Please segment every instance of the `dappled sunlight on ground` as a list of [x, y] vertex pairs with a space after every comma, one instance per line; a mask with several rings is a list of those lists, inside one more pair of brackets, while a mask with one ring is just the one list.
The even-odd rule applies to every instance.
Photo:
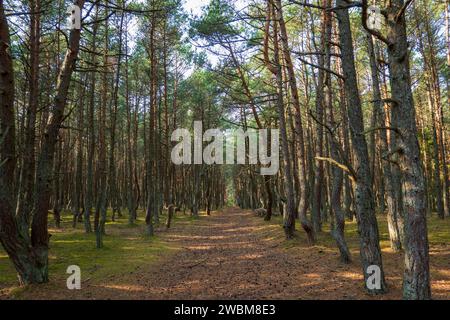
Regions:
[[362, 279], [362, 275], [360, 274], [355, 273], [351, 272], [339, 272], [341, 273], [337, 273], [337, 276], [341, 278], [352, 280], [358, 280]]
[[140, 286], [121, 285], [102, 285], [104, 286], [99, 286], [97, 287], [104, 288], [118, 290], [122, 290], [128, 292], [145, 292], [145, 288]]
[[[400, 299], [403, 267], [403, 254], [394, 252], [389, 247], [384, 217], [380, 219], [381, 246], [389, 292], [385, 295], [372, 297], [364, 292], [362, 270], [359, 261], [359, 243], [355, 222], [348, 223], [346, 233], [353, 261], [350, 265], [339, 263], [339, 254], [326, 226], [314, 246], [308, 246], [304, 232], [298, 231], [294, 240], [285, 241], [280, 217], [276, 217], [270, 222], [265, 222], [251, 212], [232, 208], [195, 219], [183, 214], [176, 215], [172, 228], [168, 230], [163, 227], [157, 229], [157, 237], [150, 239], [143, 236], [145, 228], [142, 221], [129, 229], [117, 222], [109, 227], [105, 243], [106, 248], [99, 251], [94, 248], [95, 238], [70, 229], [58, 230], [54, 233], [51, 255], [52, 280], [49, 284], [22, 289], [14, 289], [8, 286], [0, 293], [0, 297], [8, 297], [42, 299], [200, 299]], [[433, 225], [432, 229], [439, 233], [430, 237], [430, 248], [433, 295], [435, 299], [450, 299], [450, 248], [444, 243], [447, 233]], [[82, 291], [69, 291], [65, 287], [65, 266], [77, 260], [81, 261], [83, 273]], [[7, 260], [5, 256], [0, 254], [0, 260]]]

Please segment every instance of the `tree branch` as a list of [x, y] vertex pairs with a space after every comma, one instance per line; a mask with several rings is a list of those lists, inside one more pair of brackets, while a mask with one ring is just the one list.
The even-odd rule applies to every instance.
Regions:
[[397, 21], [403, 16], [405, 12], [408, 7], [414, 0], [407, 0], [404, 4], [403, 6], [396, 15], [395, 18], [395, 22], [399, 22]]
[[374, 36], [378, 39], [385, 43], [386, 45], [390, 46], [392, 45], [390, 41], [384, 36], [379, 32], [374, 30], [370, 29], [367, 24], [368, 17], [367, 8], [368, 10], [368, 5], [367, 0], [362, 0], [362, 24], [365, 30]]
[[356, 178], [355, 174], [352, 169], [342, 164], [331, 158], [319, 157], [315, 157], [316, 160], [321, 161], [328, 162], [332, 164], [346, 172], [350, 174], [349, 175], [350, 179], [354, 182], [356, 181]]

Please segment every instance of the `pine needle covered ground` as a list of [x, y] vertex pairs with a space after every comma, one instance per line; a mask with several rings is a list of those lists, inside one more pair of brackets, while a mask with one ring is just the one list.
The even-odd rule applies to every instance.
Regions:
[[[157, 237], [147, 238], [144, 234], [145, 223], [140, 219], [134, 227], [127, 224], [127, 216], [108, 223], [104, 249], [95, 249], [95, 235], [85, 235], [81, 224], [75, 230], [71, 228], [71, 216], [64, 216], [62, 230], [51, 228], [50, 271], [51, 280], [48, 284], [18, 288], [15, 270], [4, 252], [0, 250], [0, 299], [7, 299], [333, 299], [401, 299], [401, 292], [403, 255], [392, 251], [389, 247], [389, 239], [386, 220], [383, 216], [378, 216], [385, 269], [389, 288], [389, 294], [374, 297], [367, 295], [364, 290], [359, 261], [359, 248], [356, 222], [347, 222], [346, 235], [354, 262], [348, 266], [339, 262], [339, 253], [326, 225], [315, 246], [308, 248], [304, 232], [296, 232], [296, 240], [284, 241], [280, 217], [276, 217], [270, 222], [265, 222], [251, 212], [237, 209], [227, 209], [222, 212], [215, 212], [209, 217], [204, 214], [197, 219], [178, 213], [171, 229], [159, 228]], [[429, 220], [430, 262], [432, 281], [433, 299], [450, 299], [450, 232], [450, 220], [443, 221], [431, 216]], [[82, 273], [82, 290], [69, 291], [66, 287], [66, 267], [74, 264], [80, 266]], [[160, 218], [163, 223], [166, 216]]]

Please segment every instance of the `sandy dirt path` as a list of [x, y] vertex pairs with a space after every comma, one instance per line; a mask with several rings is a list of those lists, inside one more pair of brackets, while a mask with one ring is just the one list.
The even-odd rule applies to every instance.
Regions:
[[[266, 223], [251, 212], [234, 208], [230, 208], [195, 221], [175, 223], [170, 230], [158, 230], [159, 237], [170, 245], [180, 248], [175, 253], [161, 257], [157, 263], [151, 266], [141, 266], [135, 270], [107, 279], [102, 283], [87, 283], [82, 290], [69, 292], [62, 287], [63, 293], [53, 290], [42, 295], [32, 287], [22, 298], [94, 299], [237, 299], [401, 299], [401, 255], [384, 254], [386, 274], [390, 290], [387, 295], [372, 297], [365, 293], [362, 286], [362, 278], [357, 251], [353, 256], [355, 262], [349, 265], [344, 265], [339, 262], [337, 250], [333, 247], [319, 246], [308, 247], [302, 239], [288, 244], [284, 239], [282, 228], [277, 223]], [[434, 294], [435, 298], [450, 298], [448, 274], [443, 283], [438, 282]]]
[[[289, 248], [286, 244], [280, 225], [267, 224], [251, 212], [234, 208], [230, 208], [189, 224], [175, 224], [173, 229], [159, 234], [164, 240], [182, 249], [149, 270], [139, 269], [132, 275], [115, 281], [122, 284], [93, 289], [95, 298], [156, 299], [360, 299], [374, 298], [364, 294], [358, 261], [348, 266], [339, 262], [337, 250], [318, 247], [297, 246]], [[401, 298], [399, 286], [392, 288], [390, 293], [382, 298]], [[394, 281], [401, 283], [399, 276]]]

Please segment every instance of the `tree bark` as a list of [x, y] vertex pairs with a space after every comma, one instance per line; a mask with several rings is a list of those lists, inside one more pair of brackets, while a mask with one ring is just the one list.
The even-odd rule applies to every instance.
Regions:
[[[288, 37], [283, 15], [281, 0], [275, 0], [274, 9], [277, 11], [275, 16], [280, 28], [280, 38], [283, 49], [283, 55], [288, 73], [287, 73], [289, 85], [291, 92], [291, 96], [295, 111], [295, 136], [297, 137], [298, 145], [297, 155], [299, 160], [299, 196], [299, 215], [301, 224], [307, 235], [309, 243], [313, 244], [315, 240], [314, 232], [320, 230], [320, 226], [318, 230], [314, 230], [306, 215], [309, 204], [307, 190], [306, 159], [303, 132], [303, 127], [296, 79], [293, 65], [290, 53]], [[276, 48], [279, 44], [275, 44]], [[291, 162], [292, 158], [288, 160]], [[278, 94], [281, 95], [282, 91]], [[291, 167], [289, 164], [289, 170]]]
[[[373, 196], [369, 157], [368, 152], [367, 143], [363, 134], [364, 130], [362, 110], [357, 81], [351, 29], [348, 9], [344, 0], [337, 0], [337, 6], [343, 8], [336, 11], [339, 22], [340, 43], [342, 59], [342, 64], [345, 80], [344, 84], [348, 103], [348, 114], [356, 174], [354, 184], [356, 215], [360, 237], [360, 252], [366, 289], [369, 293], [376, 294], [384, 293], [386, 290], [386, 284], [383, 269], [381, 251], [379, 243], [379, 233], [378, 226], [375, 214], [375, 206]], [[368, 268], [374, 265], [379, 267], [381, 271], [380, 288], [371, 289], [367, 287], [367, 281], [369, 277]]]
[[[0, 182], [0, 241], [13, 262], [19, 274], [21, 284], [39, 283], [48, 282], [48, 246], [49, 238], [47, 222], [51, 196], [55, 151], [59, 130], [64, 117], [65, 106], [71, 78], [78, 55], [80, 36], [80, 30], [71, 30], [69, 38], [69, 46], [59, 73], [55, 96], [50, 118], [45, 128], [40, 152], [37, 164], [37, 176], [35, 188], [40, 191], [35, 198], [30, 242], [20, 236], [16, 220], [13, 214], [14, 199], [12, 182], [16, 165], [14, 115], [13, 107], [14, 99], [14, 79], [11, 56], [8, 51], [10, 45], [8, 24], [5, 15], [3, 0], [0, 0], [0, 90], [1, 97], [0, 114], [1, 141]], [[74, 3], [82, 8], [85, 0], [79, 0]]]
[[[401, 236], [401, 230], [403, 230], [403, 221], [401, 211], [402, 207], [401, 198], [398, 197], [395, 191], [396, 185], [394, 180], [390, 162], [383, 158], [383, 174], [385, 182], [386, 194], [388, 210], [387, 215], [388, 226], [391, 248], [395, 251], [399, 251], [402, 249]], [[378, 113], [378, 122], [374, 126], [384, 127], [388, 126], [386, 123], [386, 115], [382, 100], [378, 71], [376, 56], [372, 35], [367, 35], [370, 60], [374, 109], [374, 113]], [[380, 130], [381, 153], [384, 155], [389, 153], [389, 145], [386, 130]]]
[[409, 62], [409, 51], [406, 30], [406, 23], [404, 14], [397, 16], [404, 4], [404, 0], [392, 0], [391, 5], [388, 9], [388, 50], [392, 97], [395, 102], [392, 114], [401, 136], [399, 143], [400, 150], [398, 160], [402, 176], [402, 182], [405, 224], [405, 265], [403, 289], [404, 299], [431, 299], [429, 264], [429, 253], [426, 216], [426, 194], [425, 181], [421, 161], [419, 145], [417, 137], [416, 116], [411, 86], [411, 80]]

